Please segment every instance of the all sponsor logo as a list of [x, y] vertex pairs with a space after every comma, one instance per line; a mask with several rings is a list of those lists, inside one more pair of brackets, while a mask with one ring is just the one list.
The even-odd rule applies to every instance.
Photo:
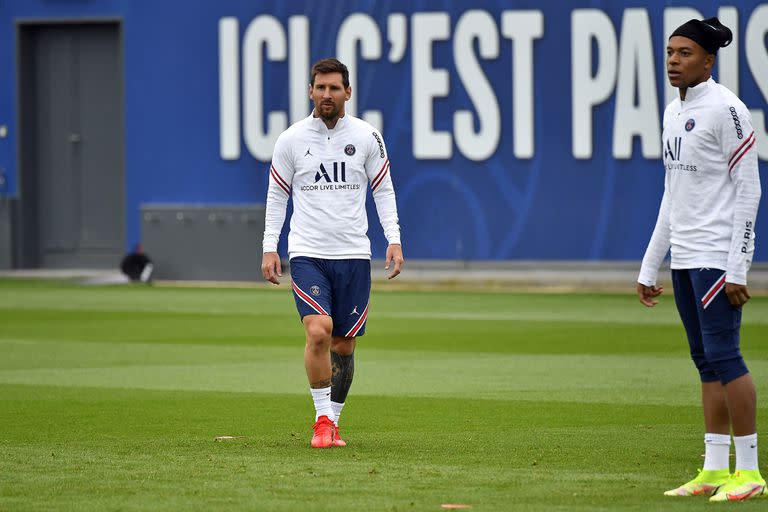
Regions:
[[323, 164], [321, 162], [320, 167], [315, 176], [315, 184], [321, 180], [325, 180], [326, 183], [339, 182], [346, 182], [346, 169], [345, 162], [341, 162], [340, 167], [338, 162], [334, 162], [333, 165], [332, 177], [328, 172]]
[[346, 162], [333, 162], [332, 166], [327, 167], [321, 162], [319, 168], [316, 172], [314, 178], [314, 183], [310, 184], [306, 184], [299, 187], [300, 191], [304, 192], [329, 191], [341, 191], [343, 190], [352, 191], [361, 189], [361, 183], [347, 183], [346, 168]]
[[667, 139], [665, 143], [664, 154], [667, 169], [671, 171], [675, 170], [680, 171], [697, 172], [697, 166], [689, 164], [681, 163], [682, 137], [675, 137], [672, 139]]
[[664, 153], [665, 158], [667, 158], [673, 161], [679, 161], [681, 149], [682, 141], [682, 137], [675, 137], [672, 145], [669, 138], [666, 142], [666, 147]]
[[732, 105], [729, 109], [734, 123], [738, 139], [743, 139], [743, 132], [740, 121], [739, 117], [735, 108]]

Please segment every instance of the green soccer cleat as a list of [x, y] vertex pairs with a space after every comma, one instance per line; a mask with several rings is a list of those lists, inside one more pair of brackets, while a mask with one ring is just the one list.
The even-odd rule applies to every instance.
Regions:
[[737, 470], [729, 479], [710, 499], [711, 502], [738, 501], [742, 501], [766, 495], [766, 482], [761, 476], [759, 470]]
[[664, 496], [679, 497], [683, 497], [701, 495], [705, 495], [709, 496], [715, 493], [719, 487], [723, 486], [729, 480], [730, 474], [727, 468], [722, 470], [698, 470], [697, 477], [677, 488], [664, 492]]

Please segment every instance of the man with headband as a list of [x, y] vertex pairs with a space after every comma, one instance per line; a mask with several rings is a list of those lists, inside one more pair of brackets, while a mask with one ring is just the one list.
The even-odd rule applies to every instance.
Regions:
[[[670, 496], [711, 495], [710, 501], [741, 501], [765, 494], [765, 483], [758, 470], [755, 386], [739, 349], [742, 307], [749, 299], [747, 276], [754, 250], [755, 220], [761, 193], [755, 139], [749, 111], [736, 95], [712, 79], [711, 72], [718, 49], [731, 43], [732, 32], [715, 18], [691, 20], [676, 29], [667, 42], [667, 73], [671, 85], [679, 89], [679, 96], [666, 107], [663, 120], [663, 160], [665, 167], [665, 188], [655, 228], [644, 257], [637, 285], [639, 300], [650, 308], [664, 289], [656, 285], [659, 266], [671, 246], [671, 263], [675, 302], [687, 335], [692, 358], [700, 374], [705, 425], [705, 463], [697, 477], [683, 485], [664, 494]], [[735, 472], [728, 470], [732, 430], [736, 453]]]

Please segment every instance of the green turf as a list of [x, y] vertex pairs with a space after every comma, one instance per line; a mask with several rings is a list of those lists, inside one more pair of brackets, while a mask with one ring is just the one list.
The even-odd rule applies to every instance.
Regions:
[[[341, 421], [348, 448], [314, 451], [308, 447], [312, 409], [302, 365], [302, 333], [288, 289], [198, 289], [127, 287], [86, 287], [65, 283], [0, 280], [0, 510], [119, 510], [438, 511], [444, 503], [470, 504], [474, 510], [696, 510], [710, 506], [705, 499], [673, 500], [660, 494], [689, 476], [702, 464], [702, 426], [695, 369], [687, 358], [684, 336], [669, 296], [654, 311], [643, 308], [632, 295], [569, 295], [383, 291], [373, 294], [367, 335], [360, 340], [353, 388]], [[755, 298], [745, 309], [743, 348], [762, 398], [768, 393], [768, 298]], [[768, 499], [742, 504], [744, 510], [765, 509]], [[215, 436], [241, 436], [233, 441], [217, 442]]]

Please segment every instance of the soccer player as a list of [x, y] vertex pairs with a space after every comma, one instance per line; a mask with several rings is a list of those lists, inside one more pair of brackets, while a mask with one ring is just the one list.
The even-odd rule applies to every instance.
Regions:
[[[705, 428], [705, 466], [694, 479], [675, 489], [665, 492], [667, 496], [711, 495], [710, 501], [744, 500], [765, 494], [765, 483], [758, 469], [755, 387], [739, 349], [742, 307], [750, 299], [746, 278], [754, 250], [755, 220], [761, 193], [754, 133], [749, 111], [736, 95], [712, 79], [711, 74], [717, 51], [731, 42], [732, 34], [716, 17], [703, 20], [690, 20], [676, 29], [667, 42], [667, 72], [671, 85], [679, 89], [679, 96], [666, 107], [663, 120], [665, 187], [656, 225], [644, 257], [636, 288], [641, 303], [652, 308], [663, 289], [656, 285], [659, 266], [670, 248], [674, 297], [689, 343], [691, 356], [700, 374]], [[736, 453], [735, 472], [731, 475], [728, 464], [732, 430]]]
[[336, 59], [322, 59], [313, 65], [308, 93], [315, 106], [311, 115], [291, 126], [278, 137], [274, 148], [267, 196], [262, 269], [265, 279], [277, 285], [283, 273], [276, 246], [284, 222], [289, 195], [294, 200], [288, 240], [288, 249], [294, 299], [304, 327], [306, 340], [304, 363], [315, 408], [314, 434], [310, 444], [314, 449], [347, 445], [339, 435], [338, 422], [354, 375], [354, 352], [357, 338], [365, 333], [371, 280], [370, 260], [371, 253], [365, 204], [369, 185], [380, 221], [389, 244], [385, 255], [385, 269], [392, 267], [389, 280], [399, 274], [404, 263], [395, 197], [387, 151], [380, 133], [368, 123], [345, 113], [345, 104], [352, 94], [347, 67]]

